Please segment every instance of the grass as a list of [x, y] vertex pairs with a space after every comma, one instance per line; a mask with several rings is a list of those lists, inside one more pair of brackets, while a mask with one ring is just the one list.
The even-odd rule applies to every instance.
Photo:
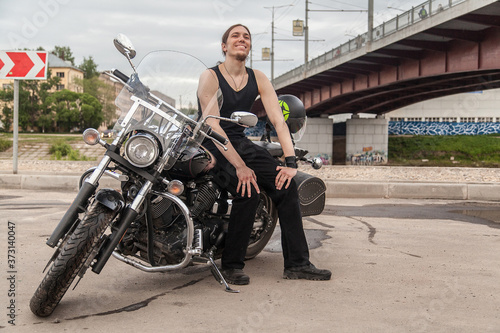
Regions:
[[[69, 143], [82, 141], [82, 134], [42, 134], [38, 133], [34, 134], [26, 133], [19, 133], [18, 138], [18, 145], [28, 144], [47, 143], [52, 144], [62, 141]], [[0, 140], [3, 140], [12, 142], [13, 134], [11, 133], [0, 133]]]
[[7, 150], [12, 147], [13, 144], [12, 141], [3, 137], [0, 137], [0, 152], [6, 151]]
[[500, 167], [500, 137], [497, 133], [492, 135], [485, 135], [469, 136], [465, 135], [451, 136], [389, 136], [389, 165], [418, 166], [450, 166], [473, 167]]
[[[81, 154], [78, 150], [72, 149], [70, 145], [71, 143], [82, 142], [82, 134], [41, 134], [19, 133], [18, 138], [18, 146], [21, 147], [24, 145], [35, 145], [41, 143], [48, 143], [51, 147], [49, 151], [52, 155], [52, 159], [61, 160], [86, 161], [91, 159]], [[4, 151], [12, 147], [12, 143], [13, 137], [12, 133], [0, 133], [0, 152]]]
[[91, 160], [79, 152], [79, 151], [72, 148], [69, 143], [62, 139], [60, 139], [53, 143], [48, 151], [53, 155], [53, 159], [59, 160], [84, 161]]

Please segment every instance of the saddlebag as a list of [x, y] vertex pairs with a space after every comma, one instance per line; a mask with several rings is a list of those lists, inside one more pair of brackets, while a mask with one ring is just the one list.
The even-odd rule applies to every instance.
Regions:
[[319, 178], [300, 171], [299, 170], [294, 178], [297, 185], [298, 190], [298, 194], [300, 202], [301, 213], [302, 217], [321, 214], [323, 210], [325, 205], [326, 191], [326, 186], [324, 182]]

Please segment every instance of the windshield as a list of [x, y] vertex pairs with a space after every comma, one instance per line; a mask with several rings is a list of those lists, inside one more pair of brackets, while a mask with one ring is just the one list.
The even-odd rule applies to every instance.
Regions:
[[[193, 144], [193, 139], [188, 140], [183, 137], [182, 143], [178, 140], [182, 134], [194, 129], [199, 115], [198, 90], [210, 91], [211, 99], [219, 110], [222, 105], [222, 101], [217, 79], [214, 73], [210, 71], [209, 80], [203, 80], [203, 85], [210, 85], [210, 90], [199, 86], [200, 76], [207, 71], [207, 67], [198, 59], [188, 54], [176, 51], [155, 51], [146, 55], [137, 67], [137, 74], [132, 74], [127, 86], [122, 89], [115, 102], [121, 113], [114, 127], [117, 133], [124, 129], [128, 133], [135, 131], [146, 131], [155, 135], [161, 143], [164, 151], [175, 145], [176, 151], [180, 151], [189, 143]], [[200, 135], [194, 139], [194, 144], [201, 144], [204, 138]]]

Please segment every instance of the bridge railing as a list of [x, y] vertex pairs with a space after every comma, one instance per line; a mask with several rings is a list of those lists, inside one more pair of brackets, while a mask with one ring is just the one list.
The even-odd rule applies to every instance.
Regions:
[[[372, 40], [374, 41], [382, 39], [396, 32], [406, 28], [431, 16], [438, 15], [456, 5], [470, 0], [429, 0], [403, 13], [398, 15], [394, 18], [378, 26], [373, 28]], [[285, 81], [294, 77], [301, 75], [306, 71], [317, 67], [334, 59], [363, 47], [368, 39], [368, 33], [364, 33], [329, 51], [311, 60], [306, 64], [298, 67], [278, 77], [274, 81], [275, 84], [281, 81]]]

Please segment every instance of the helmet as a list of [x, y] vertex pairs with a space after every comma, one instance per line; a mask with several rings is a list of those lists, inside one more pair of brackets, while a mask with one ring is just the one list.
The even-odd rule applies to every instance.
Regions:
[[285, 120], [289, 128], [290, 132], [293, 136], [295, 141], [299, 141], [303, 134], [305, 130], [306, 116], [306, 111], [304, 106], [301, 100], [296, 96], [286, 94], [288, 95], [282, 95], [278, 97], [279, 103], [281, 107], [283, 114]]

